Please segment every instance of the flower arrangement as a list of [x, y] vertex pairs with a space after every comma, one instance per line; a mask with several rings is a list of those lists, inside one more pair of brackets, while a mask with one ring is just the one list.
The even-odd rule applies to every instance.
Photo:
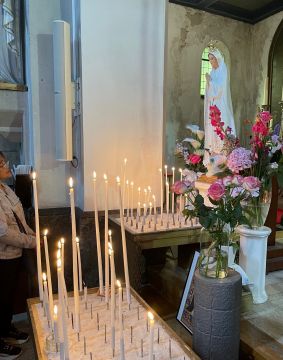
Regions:
[[[227, 270], [227, 254], [222, 251], [222, 247], [229, 245], [229, 240], [234, 237], [234, 231], [236, 227], [241, 224], [249, 224], [249, 221], [243, 212], [242, 201], [259, 196], [260, 183], [257, 178], [251, 176], [243, 177], [237, 174], [232, 176], [230, 175], [216, 181], [209, 186], [207, 195], [212, 206], [205, 205], [205, 199], [194, 186], [194, 184], [190, 184], [186, 191], [189, 204], [184, 210], [184, 214], [189, 218], [198, 218], [200, 223], [210, 234], [210, 244], [207, 250], [201, 254], [200, 261], [200, 265], [206, 276], [220, 277], [224, 277]], [[214, 264], [211, 258], [215, 258]]]
[[[221, 119], [221, 113], [215, 105], [210, 107], [210, 119], [215, 132], [223, 141], [223, 153], [218, 155], [222, 158], [215, 160], [220, 163], [217, 167], [219, 171], [217, 180], [210, 185], [207, 194], [211, 206], [206, 205], [204, 198], [195, 187], [195, 181], [190, 174], [189, 178], [184, 178], [182, 184], [173, 185], [173, 191], [179, 194], [187, 193], [188, 204], [183, 213], [189, 218], [198, 217], [200, 223], [209, 233], [209, 247], [200, 255], [200, 266], [207, 276], [221, 277], [225, 276], [225, 267], [227, 263], [227, 258], [223, 253], [222, 248], [231, 236], [224, 233], [228, 232], [233, 235], [235, 229], [238, 225], [245, 224], [251, 226], [262, 226], [269, 208], [262, 208], [262, 203], [270, 204], [270, 198], [268, 193], [271, 183], [271, 178], [274, 174], [279, 173], [279, 184], [283, 186], [283, 142], [279, 135], [279, 127], [271, 128], [271, 114], [266, 111], [259, 112], [254, 123], [251, 128], [252, 132], [251, 140], [249, 149], [241, 146], [239, 141], [231, 132], [230, 127], [224, 128], [224, 123]], [[194, 163], [200, 164], [200, 158], [194, 155], [204, 156], [195, 151], [200, 149], [204, 152], [200, 140], [196, 145], [191, 138], [185, 139], [192, 147], [188, 147], [184, 155], [189, 169], [195, 170]], [[198, 128], [192, 128], [195, 134]]]
[[190, 131], [191, 137], [186, 138], [181, 142], [177, 142], [176, 147], [175, 154], [183, 158], [185, 162], [186, 169], [193, 171], [197, 174], [198, 177], [206, 172], [206, 168], [203, 164], [203, 159], [205, 150], [204, 149], [204, 131], [200, 130], [199, 126], [195, 125], [187, 125], [186, 128]]

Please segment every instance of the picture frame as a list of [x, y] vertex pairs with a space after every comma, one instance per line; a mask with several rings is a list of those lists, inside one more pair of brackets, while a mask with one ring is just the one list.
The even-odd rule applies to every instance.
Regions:
[[194, 300], [194, 277], [197, 266], [197, 264], [200, 254], [198, 251], [195, 251], [193, 259], [190, 268], [186, 281], [177, 315], [177, 320], [193, 335], [193, 328], [192, 330], [193, 325], [192, 320], [193, 320]]

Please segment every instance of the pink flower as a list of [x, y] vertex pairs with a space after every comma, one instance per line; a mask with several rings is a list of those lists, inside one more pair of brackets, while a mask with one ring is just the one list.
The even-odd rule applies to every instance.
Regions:
[[191, 154], [189, 155], [188, 156], [188, 160], [191, 162], [189, 163], [196, 164], [200, 163], [202, 159], [200, 155], [195, 154]]
[[223, 178], [222, 181], [224, 185], [224, 186], [228, 186], [232, 184], [232, 182], [233, 176], [227, 176]]
[[259, 195], [259, 191], [261, 183], [259, 179], [257, 177], [251, 176], [246, 176], [248, 177], [244, 177], [243, 180], [242, 187], [248, 191], [250, 192], [252, 197], [256, 197]]
[[176, 194], [181, 194], [185, 193], [188, 188], [189, 185], [191, 185], [187, 183], [187, 184], [181, 181], [177, 181], [172, 185], [171, 190], [172, 191]]
[[231, 192], [231, 197], [236, 198], [238, 196], [244, 191], [242, 187], [236, 186], [238, 187], [233, 188]]
[[236, 185], [242, 185], [243, 181], [243, 177], [239, 175], [234, 175], [233, 180], [232, 178], [232, 183]]
[[208, 196], [213, 200], [218, 201], [221, 199], [225, 192], [225, 186], [217, 181], [212, 184], [211, 185], [208, 190]]
[[269, 111], [261, 111], [259, 115], [262, 121], [267, 124], [272, 118], [272, 117]]
[[228, 157], [227, 164], [228, 167], [232, 172], [237, 174], [242, 170], [250, 168], [252, 166], [251, 151], [246, 149], [242, 147], [240, 147], [233, 150]]

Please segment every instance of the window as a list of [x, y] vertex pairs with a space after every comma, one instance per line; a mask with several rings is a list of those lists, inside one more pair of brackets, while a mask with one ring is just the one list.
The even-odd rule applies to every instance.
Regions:
[[200, 91], [200, 95], [203, 96], [205, 95], [206, 81], [205, 73], [210, 73], [210, 72], [212, 68], [208, 58], [209, 50], [208, 48], [205, 48], [202, 55], [201, 68], [201, 76]]
[[23, 52], [24, 30], [24, 23], [23, 19], [24, 13], [24, 1], [20, 0], [8, 1], [10, 0], [0, 0], [0, 89], [6, 89], [19, 90], [18, 86], [23, 86], [24, 82], [24, 67]]

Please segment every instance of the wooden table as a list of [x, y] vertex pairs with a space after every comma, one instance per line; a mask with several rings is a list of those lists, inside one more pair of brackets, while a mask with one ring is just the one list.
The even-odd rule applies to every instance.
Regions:
[[[146, 309], [146, 311], [151, 311], [154, 315], [156, 321], [167, 333], [169, 337], [175, 341], [181, 348], [186, 356], [186, 359], [195, 360], [201, 360], [186, 343], [165, 323], [162, 319], [135, 291], [136, 290], [131, 289], [131, 293], [132, 295], [142, 307]], [[40, 341], [38, 331], [38, 326], [36, 325], [39, 320], [37, 311], [35, 307], [39, 302], [39, 298], [33, 298], [27, 300], [28, 306], [28, 310], [31, 323], [33, 331], [35, 352], [39, 360], [46, 360], [48, 359], [47, 355], [44, 350], [44, 344]], [[95, 294], [98, 289], [90, 289], [88, 294]], [[68, 294], [71, 296], [74, 294], [70, 293]]]
[[[128, 257], [128, 262], [131, 286], [139, 292], [143, 284], [147, 282], [145, 276], [147, 270], [146, 255], [151, 250], [157, 249], [164, 250], [170, 247], [177, 258], [178, 256], [178, 247], [184, 245], [188, 245], [193, 247], [192, 253], [193, 253], [197, 244], [199, 244], [200, 231], [200, 227], [196, 228], [184, 228], [169, 230], [158, 231], [139, 233], [132, 231], [128, 228], [125, 229], [126, 233]], [[109, 226], [112, 230], [113, 240], [113, 244], [115, 251], [115, 259], [116, 267], [118, 270], [118, 276], [123, 276], [123, 264], [121, 232], [119, 217], [112, 214], [109, 218]], [[158, 251], [158, 257], [162, 252], [163, 251]]]

